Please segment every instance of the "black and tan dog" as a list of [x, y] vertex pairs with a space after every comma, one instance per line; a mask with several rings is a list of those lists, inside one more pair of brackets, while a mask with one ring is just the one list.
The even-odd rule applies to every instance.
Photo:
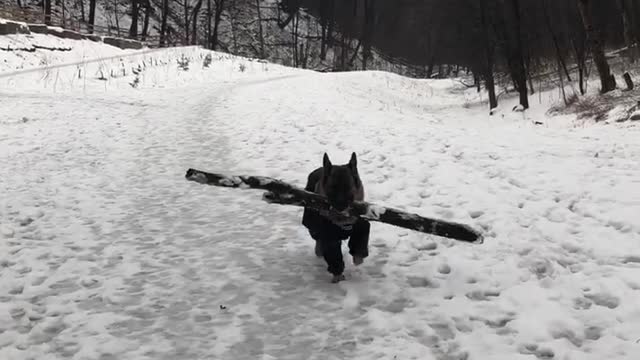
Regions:
[[[304, 208], [302, 223], [309, 231], [312, 238], [316, 241], [315, 252], [317, 256], [324, 258], [328, 265], [327, 269], [333, 276], [332, 282], [336, 283], [345, 279], [343, 272], [345, 267], [342, 255], [342, 241], [348, 239], [349, 252], [355, 265], [360, 265], [368, 255], [368, 244], [370, 228], [370, 223], [366, 220], [359, 218], [347, 218], [343, 221], [330, 218], [310, 208]], [[355, 201], [364, 201], [364, 188], [358, 173], [356, 154], [352, 153], [349, 163], [342, 165], [333, 165], [325, 152], [322, 167], [318, 168], [309, 174], [305, 190], [317, 193], [326, 196], [331, 207], [339, 212], [343, 212]]]

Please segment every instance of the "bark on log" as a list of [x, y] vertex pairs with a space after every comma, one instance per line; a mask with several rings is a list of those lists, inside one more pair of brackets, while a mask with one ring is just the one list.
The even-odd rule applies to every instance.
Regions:
[[482, 244], [484, 239], [480, 232], [464, 224], [429, 218], [395, 209], [366, 202], [354, 202], [352, 206], [344, 212], [340, 213], [332, 209], [324, 196], [299, 188], [279, 180], [267, 177], [257, 176], [230, 176], [206, 172], [194, 169], [188, 169], [185, 176], [187, 180], [203, 184], [223, 187], [247, 189], [260, 189], [268, 191], [263, 195], [263, 200], [273, 204], [290, 205], [312, 208], [340, 221], [350, 217], [361, 217], [367, 220], [380, 222], [412, 230], [471, 243]]
[[627, 86], [627, 90], [630, 91], [634, 89], [634, 84], [630, 75], [628, 72], [623, 73], [623, 77]]

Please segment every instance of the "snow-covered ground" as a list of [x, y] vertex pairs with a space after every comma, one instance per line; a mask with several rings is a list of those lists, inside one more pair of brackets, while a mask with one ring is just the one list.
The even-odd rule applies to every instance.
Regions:
[[[636, 359], [640, 351], [640, 129], [632, 124], [577, 124], [567, 116], [555, 119], [543, 117], [549, 101], [535, 102], [527, 114], [509, 112], [514, 101], [502, 99], [503, 107], [493, 118], [477, 103], [477, 95], [451, 80], [413, 80], [381, 72], [327, 74], [296, 70], [212, 52], [212, 65], [203, 67], [206, 51], [191, 47], [151, 53], [103, 49], [99, 56], [120, 56], [112, 59], [0, 77], [0, 359], [509, 359]], [[300, 223], [302, 209], [266, 204], [259, 191], [213, 188], [184, 180], [187, 168], [228, 173], [273, 176], [303, 186], [308, 172], [319, 166], [325, 150], [335, 163], [343, 163], [356, 151], [368, 201], [472, 225], [487, 233], [484, 245], [471, 245], [373, 223], [370, 256], [359, 268], [347, 261], [346, 281], [330, 285], [325, 263], [313, 254], [313, 242]], [[74, 49], [46, 65], [83, 60]], [[24, 63], [37, 65], [44, 51], [20, 54]], [[16, 59], [1, 68], [4, 75], [16, 70]], [[189, 59], [188, 71], [177, 65], [182, 57]]]

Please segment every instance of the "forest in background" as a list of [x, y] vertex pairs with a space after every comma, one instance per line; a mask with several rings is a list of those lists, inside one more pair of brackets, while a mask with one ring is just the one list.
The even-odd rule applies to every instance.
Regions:
[[[529, 96], [535, 92], [534, 80], [542, 75], [551, 76], [562, 89], [565, 83], [574, 83], [582, 96], [586, 93], [586, 79], [595, 71], [600, 80], [600, 93], [607, 93], [619, 86], [612, 72], [610, 62], [622, 58], [628, 63], [635, 62], [640, 29], [640, 0], [398, 0], [394, 1], [374, 0], [2, 0], [1, 6], [42, 15], [43, 22], [93, 32], [107, 32], [130, 38], [156, 42], [158, 46], [197, 45], [238, 55], [267, 60], [290, 66], [326, 71], [385, 70], [421, 78], [467, 76], [473, 82], [468, 84], [487, 91], [490, 109], [498, 104], [497, 87], [518, 91], [522, 110], [529, 107]], [[607, 51], [623, 49], [612, 58]], [[632, 87], [632, 79], [626, 79], [628, 87]]]

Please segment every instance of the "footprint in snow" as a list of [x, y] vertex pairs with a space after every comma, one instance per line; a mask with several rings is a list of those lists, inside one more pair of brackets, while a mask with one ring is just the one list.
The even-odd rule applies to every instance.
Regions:
[[381, 307], [381, 310], [391, 313], [400, 313], [404, 311], [406, 307], [407, 308], [415, 306], [415, 305], [410, 299], [404, 298], [397, 298], [395, 299], [389, 303]]
[[597, 293], [595, 294], [584, 294], [585, 298], [589, 299], [595, 303], [596, 305], [606, 307], [610, 309], [614, 309], [618, 307], [620, 303], [620, 299], [617, 297], [609, 294], [601, 293]]
[[524, 344], [520, 345], [518, 350], [520, 354], [527, 355], [535, 355], [539, 359], [550, 359], [554, 358], [555, 354], [551, 349], [539, 347], [537, 344]]
[[471, 316], [470, 320], [483, 322], [487, 327], [494, 329], [500, 329], [506, 327], [508, 323], [515, 319], [515, 314], [508, 314], [508, 315], [494, 319], [490, 319], [479, 317]]
[[558, 340], [565, 339], [577, 347], [581, 347], [583, 343], [583, 339], [575, 334], [571, 329], [565, 328], [559, 327], [561, 328], [555, 328], [551, 329], [551, 335], [554, 339]]
[[17, 284], [15, 285], [7, 292], [11, 295], [17, 295], [22, 294], [24, 289], [24, 285], [22, 284]]
[[433, 323], [428, 325], [434, 330], [438, 337], [444, 340], [450, 340], [455, 338], [455, 334], [454, 330], [449, 324], [442, 322], [438, 323]]
[[573, 308], [577, 310], [585, 310], [590, 309], [593, 303], [592, 301], [586, 298], [575, 298], [573, 302]]
[[431, 251], [436, 250], [438, 246], [437, 243], [433, 242], [428, 242], [430, 243], [423, 244], [416, 246], [416, 249], [419, 251]]
[[467, 298], [468, 298], [475, 301], [487, 301], [491, 298], [500, 296], [500, 291], [496, 290], [475, 290], [466, 294]]
[[438, 266], [438, 272], [442, 274], [446, 275], [451, 273], [451, 267], [447, 264], [442, 264]]
[[602, 328], [595, 326], [591, 326], [584, 329], [584, 337], [589, 340], [597, 340], [601, 338], [603, 330]]
[[640, 265], [640, 255], [631, 255], [627, 256], [622, 259], [622, 263], [627, 264], [636, 264]]
[[25, 309], [23, 308], [14, 308], [9, 311], [11, 317], [15, 320], [17, 320], [23, 317], [26, 313]]
[[440, 287], [439, 283], [426, 277], [410, 276], [407, 279], [407, 281], [408, 285], [413, 288], [423, 287], [428, 288], [438, 288]]

